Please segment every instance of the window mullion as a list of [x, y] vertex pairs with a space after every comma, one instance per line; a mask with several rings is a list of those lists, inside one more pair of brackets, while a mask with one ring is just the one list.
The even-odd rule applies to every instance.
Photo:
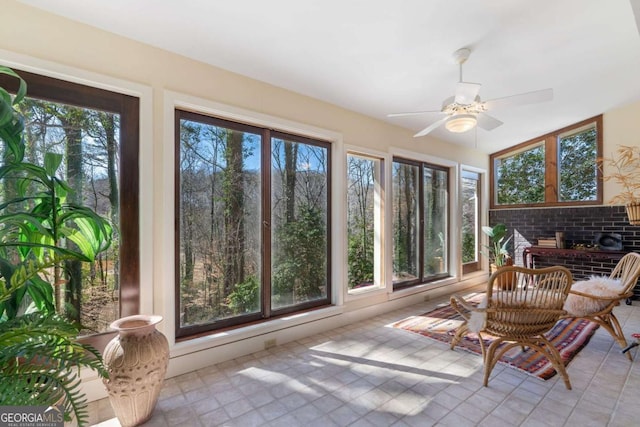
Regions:
[[262, 289], [261, 287], [262, 314], [263, 318], [269, 318], [271, 315], [271, 267], [272, 263], [271, 256], [272, 229], [271, 225], [271, 164], [272, 160], [271, 151], [271, 133], [269, 129], [264, 129], [262, 133], [262, 172], [263, 176], [262, 201], [262, 251], [263, 255], [262, 266]]
[[424, 281], [424, 264], [425, 260], [424, 247], [425, 241], [424, 237], [425, 227], [425, 214], [424, 191], [425, 164], [421, 164], [419, 171], [420, 171], [418, 181], [418, 209], [419, 219], [418, 223], [419, 227], [418, 234], [418, 277], [420, 282]]
[[557, 137], [554, 135], [549, 135], [545, 140], [545, 190], [544, 203], [557, 203], [558, 199], [558, 156]]

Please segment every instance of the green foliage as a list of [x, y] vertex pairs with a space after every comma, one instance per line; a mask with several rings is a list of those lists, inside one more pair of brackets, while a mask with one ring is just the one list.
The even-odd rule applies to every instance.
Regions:
[[462, 262], [467, 263], [475, 261], [476, 252], [476, 248], [475, 235], [474, 233], [463, 232], [462, 237]]
[[500, 159], [497, 168], [497, 198], [498, 204], [504, 205], [517, 204], [544, 203], [545, 177], [545, 155], [544, 146], [538, 146], [529, 150], [521, 152], [509, 157]]
[[[79, 367], [88, 367], [97, 371], [103, 378], [107, 376], [100, 354], [94, 349], [76, 341], [80, 327], [55, 313], [54, 286], [59, 285], [62, 279], [60, 274], [64, 260], [92, 261], [99, 252], [109, 248], [112, 234], [110, 223], [89, 209], [66, 201], [71, 188], [56, 175], [63, 156], [46, 152], [42, 167], [24, 160], [23, 117], [14, 107], [25, 97], [26, 83], [12, 71], [0, 66], [0, 73], [18, 77], [20, 84], [18, 93], [14, 98], [4, 89], [0, 87], [0, 137], [4, 145], [0, 178], [4, 184], [3, 199], [0, 203], [0, 310], [0, 405], [52, 405], [62, 401], [67, 419], [72, 413], [81, 426], [87, 421], [86, 400], [80, 390]], [[65, 242], [73, 242], [73, 248], [66, 246]]]
[[597, 129], [594, 127], [584, 131], [561, 138], [559, 144], [559, 168], [560, 178], [559, 201], [576, 201], [595, 200], [597, 193], [597, 166]]
[[349, 235], [348, 250], [348, 274], [349, 272], [348, 285], [350, 289], [352, 289], [367, 283], [373, 283], [374, 279], [374, 251], [373, 242], [368, 239], [364, 239], [363, 236], [356, 234]]
[[260, 289], [258, 279], [256, 276], [250, 276], [243, 282], [235, 286], [234, 290], [227, 298], [227, 304], [233, 311], [234, 315], [248, 313], [252, 313], [258, 311], [260, 306]]
[[[68, 258], [86, 262], [93, 261], [98, 253], [107, 249], [111, 243], [112, 229], [108, 221], [87, 207], [67, 202], [67, 197], [71, 190], [65, 181], [55, 176], [62, 159], [61, 154], [45, 153], [44, 166], [36, 165], [17, 158], [0, 166], [0, 179], [8, 185], [15, 182], [15, 196], [0, 203], [0, 222], [4, 225], [0, 232], [0, 256], [11, 257], [10, 248], [16, 249], [22, 261], [31, 255], [41, 261], [62, 255]], [[64, 239], [76, 244], [73, 249], [62, 246]], [[14, 141], [5, 141], [9, 148]]]
[[488, 251], [490, 262], [493, 262], [497, 267], [504, 266], [509, 255], [507, 246], [512, 236], [511, 236], [505, 240], [507, 232], [506, 225], [502, 223], [498, 223], [494, 227], [484, 226], [482, 228], [483, 232], [490, 238], [490, 244], [484, 246]]
[[[425, 241], [427, 242], [424, 249], [425, 267], [424, 275], [432, 275], [444, 272], [444, 257], [443, 259], [445, 243], [444, 233], [440, 231], [435, 234], [434, 225], [429, 226], [431, 227], [426, 232]], [[429, 221], [433, 223], [433, 215], [429, 215]]]
[[322, 210], [306, 205], [299, 207], [298, 219], [283, 224], [277, 232], [279, 240], [283, 249], [278, 253], [274, 263], [275, 271], [273, 275], [273, 297], [275, 301], [284, 304], [296, 303], [311, 300], [322, 296], [322, 290], [326, 285], [326, 232]]
[[80, 426], [87, 422], [86, 397], [80, 393], [80, 381], [78, 367], [83, 366], [96, 370], [103, 378], [108, 375], [104, 367], [99, 353], [91, 347], [77, 342], [78, 328], [59, 315], [34, 312], [0, 323], [0, 405], [14, 405], [18, 406], [49, 405], [62, 401], [65, 407], [65, 415], [68, 421], [72, 413]]
[[24, 157], [24, 145], [22, 144], [24, 128], [24, 118], [14, 107], [21, 102], [26, 94], [26, 82], [22, 79], [12, 70], [4, 66], [0, 66], [0, 74], [5, 74], [19, 79], [19, 88], [17, 93], [14, 98], [4, 88], [0, 87], [0, 139], [6, 143], [8, 148], [4, 153], [5, 161], [15, 161]]
[[[3, 292], [0, 296], [0, 321], [15, 319], [22, 312], [27, 312], [35, 310], [47, 314], [55, 314], [55, 305], [53, 299], [53, 288], [49, 282], [40, 277], [45, 273], [57, 263], [53, 261], [42, 263], [36, 260], [27, 260], [15, 266], [0, 258], [0, 284]], [[31, 298], [29, 307], [25, 308]]]

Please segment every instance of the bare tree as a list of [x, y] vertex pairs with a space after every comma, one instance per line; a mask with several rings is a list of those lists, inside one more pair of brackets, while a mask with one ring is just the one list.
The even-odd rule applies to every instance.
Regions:
[[244, 281], [245, 245], [244, 216], [243, 160], [243, 143], [244, 133], [235, 131], [227, 131], [227, 142], [224, 153], [225, 157], [226, 167], [223, 173], [224, 179], [223, 188], [224, 214], [224, 285], [224, 296], [228, 296], [234, 289], [236, 285]]
[[[67, 196], [70, 202], [82, 204], [83, 200], [83, 190], [84, 182], [82, 132], [86, 119], [84, 111], [76, 107], [60, 106], [54, 114], [61, 124], [64, 130], [66, 138], [66, 164], [67, 180], [73, 191]], [[82, 264], [78, 261], [66, 261], [65, 266], [67, 277], [66, 289], [64, 301], [72, 307], [66, 307], [68, 316], [79, 322], [80, 318], [82, 298]], [[62, 313], [61, 301], [57, 302]]]

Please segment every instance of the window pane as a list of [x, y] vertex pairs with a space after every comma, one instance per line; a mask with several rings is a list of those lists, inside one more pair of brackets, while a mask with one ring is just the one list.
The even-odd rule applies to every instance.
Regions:
[[405, 281], [418, 278], [419, 254], [419, 242], [418, 238], [419, 228], [419, 174], [420, 170], [418, 166], [394, 162], [392, 170], [393, 190], [393, 282]]
[[559, 159], [559, 201], [581, 201], [596, 200], [597, 196], [597, 131], [595, 127], [572, 134], [560, 136], [558, 153]]
[[448, 241], [447, 237], [448, 205], [448, 173], [445, 171], [424, 166], [423, 171], [424, 205], [424, 271], [423, 275], [426, 280], [432, 276], [439, 275], [447, 272], [448, 260]]
[[[19, 107], [25, 118], [25, 160], [42, 166], [45, 153], [49, 152], [61, 154], [63, 159], [56, 176], [67, 182], [72, 190], [66, 197], [66, 202], [89, 207], [115, 224], [112, 245], [108, 250], [100, 254], [94, 263], [67, 261], [65, 267], [65, 279], [56, 288], [55, 294], [57, 311], [72, 319], [80, 322], [82, 326], [81, 335], [108, 331], [110, 323], [120, 317], [119, 307], [120, 273], [119, 255], [120, 237], [118, 232], [119, 216], [119, 176], [120, 118], [118, 114], [30, 98], [23, 101]], [[10, 182], [3, 182], [5, 197], [12, 190]]]
[[478, 244], [479, 198], [480, 193], [479, 182], [479, 174], [463, 170], [462, 175], [462, 261], [464, 264], [478, 262]]
[[271, 138], [272, 158], [271, 184], [272, 188], [272, 206], [271, 219], [272, 243], [271, 252], [272, 284], [271, 301], [273, 309], [279, 309], [310, 301], [327, 298], [328, 222], [328, 148], [276, 138]]
[[376, 160], [353, 155], [347, 155], [347, 222], [348, 256], [348, 289], [360, 288], [374, 285], [375, 223], [374, 207], [375, 191], [375, 171], [379, 166], [380, 162]]
[[502, 205], [536, 203], [542, 203], [546, 200], [544, 199], [545, 185], [545, 154], [544, 145], [539, 145], [532, 148], [507, 157], [496, 159], [495, 164], [497, 187], [497, 203]]
[[261, 135], [230, 129], [224, 127], [183, 119], [180, 123], [180, 157], [179, 162], [180, 184], [180, 255], [179, 279], [180, 283], [180, 325], [185, 326], [212, 322], [222, 319], [260, 311], [261, 257], [261, 163], [260, 159]]

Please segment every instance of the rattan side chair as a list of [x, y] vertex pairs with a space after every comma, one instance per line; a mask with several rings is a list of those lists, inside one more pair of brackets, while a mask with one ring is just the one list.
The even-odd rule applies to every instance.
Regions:
[[[619, 322], [612, 310], [617, 306], [620, 305], [620, 301], [631, 298], [637, 281], [640, 276], [640, 254], [631, 252], [624, 255], [616, 265], [608, 278], [609, 280], [619, 280], [619, 286], [614, 289], [616, 290], [608, 295], [596, 295], [594, 291], [571, 289], [569, 298], [587, 298], [587, 304], [582, 304], [591, 306], [591, 310], [574, 312], [569, 311], [564, 317], [584, 318], [598, 324], [608, 331], [623, 350], [627, 347], [627, 342]], [[626, 352], [627, 357], [632, 361], [632, 356], [630, 352]], [[578, 289], [580, 281], [574, 284]], [[568, 304], [570, 308], [575, 304]], [[597, 278], [591, 281], [597, 282]]]
[[[458, 330], [452, 344], [452, 349], [468, 331], [477, 332], [481, 346], [484, 365], [484, 386], [487, 386], [489, 377], [498, 360], [508, 351], [514, 347], [531, 348], [543, 354], [552, 364], [558, 373], [563, 377], [566, 388], [571, 389], [570, 381], [559, 352], [544, 335], [547, 331], [551, 330], [560, 318], [566, 314], [563, 306], [572, 283], [572, 274], [567, 268], [559, 266], [537, 269], [529, 269], [513, 266], [502, 268], [492, 274], [487, 285], [485, 298], [476, 308], [458, 295], [451, 296], [451, 304], [466, 320]], [[489, 335], [495, 338], [487, 347], [482, 334]], [[478, 324], [477, 316], [483, 320]]]

